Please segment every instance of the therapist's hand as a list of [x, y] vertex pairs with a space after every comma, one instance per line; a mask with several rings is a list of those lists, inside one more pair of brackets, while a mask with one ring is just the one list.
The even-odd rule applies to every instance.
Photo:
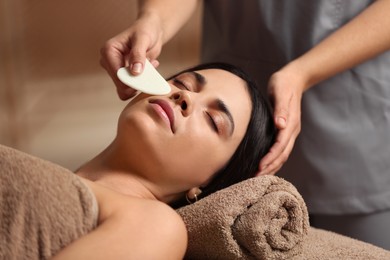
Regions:
[[296, 139], [301, 129], [301, 100], [305, 84], [303, 80], [300, 76], [299, 72], [295, 71], [288, 66], [285, 67], [272, 75], [268, 84], [268, 92], [274, 108], [274, 121], [278, 131], [275, 142], [268, 153], [260, 162], [258, 175], [275, 174], [287, 160], [293, 148]]
[[157, 58], [160, 54], [163, 42], [162, 40], [163, 34], [158, 17], [146, 16], [141, 16], [132, 26], [116, 36], [107, 41], [101, 49], [101, 55], [100, 64], [109, 74], [116, 86], [118, 95], [122, 100], [126, 100], [135, 95], [136, 91], [120, 82], [116, 75], [118, 68], [130, 66], [131, 72], [135, 75], [142, 73], [146, 59], [147, 57], [156, 68], [158, 64]]

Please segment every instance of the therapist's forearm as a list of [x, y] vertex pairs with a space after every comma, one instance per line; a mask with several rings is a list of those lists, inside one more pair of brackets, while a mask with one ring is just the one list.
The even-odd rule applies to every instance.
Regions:
[[198, 1], [199, 0], [138, 0], [139, 6], [138, 18], [147, 16], [153, 19], [158, 19], [161, 27], [163, 31], [163, 43], [165, 43], [171, 39], [189, 19], [195, 11]]
[[304, 78], [305, 85], [303, 91], [318, 83], [338, 73], [353, 67], [382, 53], [390, 49], [390, 0], [378, 0], [371, 5], [355, 18], [325, 39], [316, 46], [306, 53], [286, 66], [286, 70], [290, 68], [297, 73], [301, 73]]

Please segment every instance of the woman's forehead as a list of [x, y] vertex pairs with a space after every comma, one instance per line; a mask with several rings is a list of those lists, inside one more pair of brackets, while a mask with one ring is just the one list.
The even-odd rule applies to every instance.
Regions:
[[206, 69], [204, 70], [195, 71], [194, 73], [198, 75], [197, 77], [199, 81], [203, 81], [204, 84], [207, 84], [220, 90], [222, 92], [228, 90], [232, 90], [236, 92], [236, 93], [241, 92], [245, 93], [249, 96], [247, 84], [243, 79], [236, 75], [228, 71], [220, 69]]
[[208, 69], [204, 70], [195, 71], [204, 77], [207, 83], [207, 88], [214, 92], [217, 97], [224, 101], [231, 111], [233, 116], [236, 120], [241, 119], [249, 121], [249, 119], [253, 105], [252, 102], [246, 81], [234, 74], [228, 71], [219, 69]]

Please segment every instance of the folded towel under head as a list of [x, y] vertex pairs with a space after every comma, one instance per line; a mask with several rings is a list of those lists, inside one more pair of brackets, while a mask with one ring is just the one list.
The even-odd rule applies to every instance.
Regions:
[[304, 239], [308, 232], [309, 225], [307, 208], [302, 198], [293, 185], [281, 178], [274, 176], [263, 176], [249, 179], [217, 192], [193, 204], [177, 210], [188, 227], [189, 244], [185, 259], [288, 259], [301, 253]]

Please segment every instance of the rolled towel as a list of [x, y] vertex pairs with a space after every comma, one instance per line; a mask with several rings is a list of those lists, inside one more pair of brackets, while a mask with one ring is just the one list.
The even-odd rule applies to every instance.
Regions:
[[77, 238], [91, 231], [96, 226], [98, 210], [95, 197], [86, 185], [72, 172], [57, 165], [10, 148], [0, 145], [0, 259], [48, 259], [61, 249]]
[[182, 217], [187, 226], [189, 239], [188, 247], [185, 259], [191, 259], [288, 259], [302, 252], [304, 238], [308, 232], [309, 224], [307, 208], [301, 196], [293, 185], [285, 180], [276, 176], [263, 176], [246, 180], [219, 191], [193, 204], [176, 210]]
[[308, 235], [304, 244], [302, 254], [290, 259], [293, 260], [299, 260], [306, 259], [310, 260], [314, 259], [355, 260], [390, 260], [390, 251], [373, 245], [368, 243], [332, 232], [311, 227], [309, 229]]

